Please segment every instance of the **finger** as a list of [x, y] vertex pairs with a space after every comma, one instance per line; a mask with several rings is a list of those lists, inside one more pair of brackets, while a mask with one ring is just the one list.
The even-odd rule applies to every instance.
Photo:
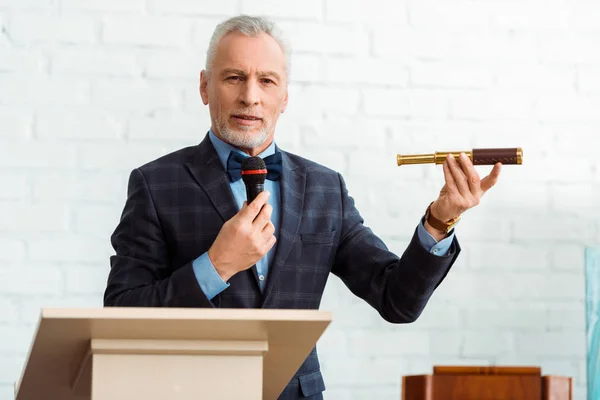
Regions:
[[270, 219], [272, 214], [272, 206], [267, 203], [263, 206], [261, 211], [257, 216], [253, 222], [252, 224], [255, 230], [256, 229], [259, 233], [263, 230], [266, 225], [270, 223]]
[[466, 177], [461, 168], [456, 161], [452, 155], [448, 160], [448, 165], [454, 181], [456, 187], [461, 196], [465, 198], [471, 198], [471, 192], [468, 185]]
[[472, 163], [470, 159], [465, 153], [460, 153], [460, 165], [462, 170], [466, 177], [470, 192], [474, 195], [479, 195], [481, 191], [480, 184], [480, 180], [479, 176]]
[[265, 244], [265, 248], [264, 246], [263, 251], [265, 254], [275, 245], [276, 241], [276, 240], [275, 236], [271, 236], [267, 242]]
[[244, 202], [244, 205], [240, 211], [240, 215], [244, 218], [253, 221], [261, 211], [263, 207], [266, 203], [270, 195], [269, 191], [263, 191], [249, 204], [246, 202]]
[[447, 188], [449, 193], [457, 192], [458, 190], [456, 186], [456, 182], [455, 182], [451, 172], [448, 164], [449, 164], [451, 156], [449, 154], [446, 158], [446, 160], [443, 164], [443, 171]]
[[263, 238], [267, 239], [268, 238], [274, 234], [275, 230], [275, 228], [272, 222], [270, 220], [265, 226], [262, 231]]
[[502, 163], [496, 163], [493, 168], [490, 174], [481, 180], [481, 188], [484, 193], [486, 192], [497, 183], [501, 170]]

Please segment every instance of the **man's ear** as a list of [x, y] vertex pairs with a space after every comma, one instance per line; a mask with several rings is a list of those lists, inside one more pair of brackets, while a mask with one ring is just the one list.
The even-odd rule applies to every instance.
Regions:
[[208, 93], [207, 88], [208, 82], [208, 78], [207, 74], [205, 70], [202, 70], [200, 74], [200, 82], [199, 91], [204, 105], [208, 105], [209, 101]]

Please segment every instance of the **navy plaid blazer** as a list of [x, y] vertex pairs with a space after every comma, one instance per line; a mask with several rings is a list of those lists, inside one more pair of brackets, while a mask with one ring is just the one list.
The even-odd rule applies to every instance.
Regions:
[[[230, 278], [231, 286], [209, 301], [199, 286], [192, 268], [192, 261], [209, 249], [224, 223], [235, 215], [237, 210], [226, 173], [207, 134], [200, 144], [173, 152], [132, 171], [129, 180], [127, 198], [121, 219], [110, 239], [116, 253], [110, 258], [111, 267], [104, 296], [104, 306], [263, 308], [294, 309], [318, 309], [329, 273], [337, 275], [353, 293], [367, 302], [387, 321], [394, 323], [408, 323], [417, 319], [435, 289], [445, 277], [461, 249], [455, 238], [446, 256], [439, 257], [430, 253], [419, 243], [416, 229], [409, 245], [401, 257], [390, 252], [382, 241], [366, 226], [348, 193], [341, 175], [325, 167], [287, 152], [282, 152], [283, 172], [280, 183], [281, 193], [281, 223], [277, 250], [269, 272], [266, 289], [261, 293], [255, 266]], [[325, 388], [315, 347], [281, 395], [280, 399], [320, 399]]]

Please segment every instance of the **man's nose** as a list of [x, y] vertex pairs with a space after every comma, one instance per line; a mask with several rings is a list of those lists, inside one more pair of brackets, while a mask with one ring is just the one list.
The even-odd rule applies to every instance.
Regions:
[[243, 87], [242, 91], [240, 95], [240, 100], [244, 105], [249, 106], [257, 105], [260, 101], [260, 89], [257, 82], [251, 80], [247, 80]]

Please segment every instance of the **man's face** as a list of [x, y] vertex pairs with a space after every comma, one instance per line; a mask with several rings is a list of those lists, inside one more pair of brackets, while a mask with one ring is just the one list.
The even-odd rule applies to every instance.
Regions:
[[278, 116], [287, 108], [288, 97], [285, 56], [278, 44], [271, 36], [264, 34], [251, 38], [237, 31], [226, 35], [220, 41], [214, 58], [210, 77], [202, 70], [200, 82], [200, 92], [204, 104], [209, 106], [213, 130], [216, 135], [227, 142], [244, 150], [252, 155], [257, 155], [269, 146], [272, 141]]

